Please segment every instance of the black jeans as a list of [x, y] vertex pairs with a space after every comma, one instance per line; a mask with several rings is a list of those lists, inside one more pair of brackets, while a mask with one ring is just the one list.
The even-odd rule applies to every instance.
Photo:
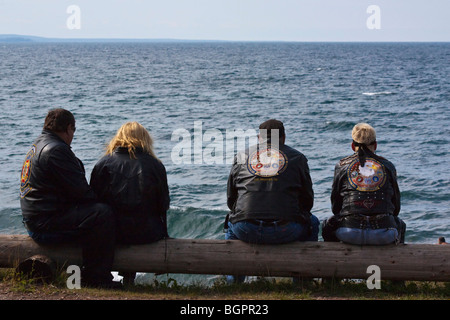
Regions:
[[82, 271], [82, 278], [84, 282], [98, 283], [112, 281], [111, 271], [114, 258], [115, 240], [115, 219], [112, 209], [107, 205], [99, 203], [91, 203], [89, 204], [82, 204], [71, 208], [65, 212], [61, 213], [56, 213], [43, 219], [24, 219], [24, 222], [32, 239], [41, 244], [49, 244], [76, 243], [81, 245], [82, 249], [82, 258], [83, 262]]
[[128, 217], [121, 215], [116, 215], [116, 244], [135, 245], [151, 243], [168, 237], [167, 232], [167, 227], [164, 221], [160, 217], [154, 216], [150, 216], [143, 220], [132, 217]]

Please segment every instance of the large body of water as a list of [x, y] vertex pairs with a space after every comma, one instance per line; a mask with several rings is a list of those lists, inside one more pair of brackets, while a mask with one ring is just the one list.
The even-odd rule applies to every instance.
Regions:
[[[301, 151], [308, 158], [315, 192], [315, 203], [312, 212], [322, 220], [331, 215], [330, 196], [334, 166], [339, 159], [351, 154], [351, 129], [357, 122], [368, 122], [377, 129], [379, 155], [386, 157], [396, 165], [402, 197], [401, 217], [407, 224], [406, 243], [435, 243], [440, 235], [450, 237], [450, 174], [449, 165], [450, 135], [450, 43], [282, 43], [175, 42], [171, 43], [76, 43], [0, 44], [0, 234], [26, 234], [22, 225], [19, 201], [20, 172], [24, 157], [34, 139], [40, 134], [46, 113], [52, 107], [64, 107], [74, 112], [78, 129], [71, 147], [84, 164], [89, 180], [91, 170], [104, 151], [104, 146], [125, 121], [137, 121], [143, 124], [154, 136], [156, 153], [166, 166], [171, 196], [171, 208], [168, 213], [169, 235], [179, 238], [224, 238], [222, 227], [226, 212], [226, 184], [230, 168], [225, 147], [223, 161], [209, 162], [205, 160], [177, 164], [171, 152], [180, 145], [178, 132], [188, 132], [192, 138], [193, 159], [196, 132], [215, 133], [216, 142], [233, 130], [256, 130], [260, 123], [272, 117], [284, 121], [287, 133], [287, 144]], [[211, 137], [203, 135], [203, 148], [212, 146]]]

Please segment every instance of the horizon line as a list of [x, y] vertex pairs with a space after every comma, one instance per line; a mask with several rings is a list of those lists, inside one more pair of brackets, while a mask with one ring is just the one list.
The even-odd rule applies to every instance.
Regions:
[[52, 37], [37, 36], [33, 35], [9, 34], [0, 34], [0, 42], [47, 42], [45, 41], [52, 42], [93, 42], [97, 41], [106, 42], [110, 41], [113, 42], [185, 42], [270, 42], [301, 43], [449, 43], [450, 41], [422, 40], [410, 40], [406, 41], [398, 40], [373, 40], [369, 41], [359, 40], [235, 40], [213, 39], [191, 39], [169, 38], [111, 38], [107, 37], [105, 38], [101, 37], [93, 38], [74, 38]]

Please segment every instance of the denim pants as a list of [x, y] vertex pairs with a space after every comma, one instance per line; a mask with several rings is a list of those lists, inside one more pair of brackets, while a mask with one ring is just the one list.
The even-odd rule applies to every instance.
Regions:
[[394, 223], [390, 226], [376, 229], [368, 228], [358, 228], [342, 226], [340, 220], [335, 216], [331, 216], [331, 217], [323, 221], [322, 228], [322, 234], [324, 241], [342, 242], [359, 245], [385, 245], [395, 243], [404, 243], [405, 239], [406, 225], [404, 221], [397, 217], [393, 217]]
[[297, 241], [318, 241], [319, 227], [320, 223], [317, 217], [311, 214], [311, 225], [306, 225], [295, 222], [291, 222], [284, 225], [277, 225], [276, 221], [272, 226], [263, 226], [263, 221], [261, 221], [259, 226], [244, 220], [234, 223], [228, 222], [228, 229], [224, 239], [237, 240], [241, 240], [245, 242], [257, 244], [279, 244]]
[[[275, 221], [272, 226], [263, 226], [263, 221], [260, 221], [259, 225], [254, 224], [244, 220], [236, 223], [228, 222], [228, 229], [224, 239], [231, 240], [239, 240], [250, 243], [259, 244], [279, 244], [297, 241], [318, 241], [319, 227], [320, 223], [317, 217], [311, 214], [311, 225], [306, 225], [295, 222], [291, 222], [283, 225], [278, 225]], [[244, 275], [231, 275], [227, 276], [227, 283], [242, 282], [246, 279]]]

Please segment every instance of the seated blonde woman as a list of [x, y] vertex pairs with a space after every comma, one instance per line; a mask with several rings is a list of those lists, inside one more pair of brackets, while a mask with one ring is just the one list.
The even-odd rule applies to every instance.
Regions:
[[90, 184], [100, 201], [108, 204], [113, 208], [116, 219], [116, 242], [120, 244], [137, 244], [150, 243], [168, 237], [166, 214], [169, 207], [170, 200], [165, 167], [153, 152], [153, 141], [147, 130], [137, 122], [128, 122], [121, 126], [107, 146], [106, 154], [99, 160], [92, 171]]
[[360, 245], [385, 245], [393, 243], [404, 243], [406, 223], [398, 217], [400, 210], [400, 192], [397, 180], [397, 173], [394, 164], [382, 157], [375, 154], [377, 147], [376, 133], [374, 128], [366, 123], [357, 123], [352, 130], [352, 150], [356, 153], [342, 159], [336, 164], [331, 196], [331, 201], [333, 216], [323, 222], [322, 229], [322, 236], [325, 241], [340, 241]]

